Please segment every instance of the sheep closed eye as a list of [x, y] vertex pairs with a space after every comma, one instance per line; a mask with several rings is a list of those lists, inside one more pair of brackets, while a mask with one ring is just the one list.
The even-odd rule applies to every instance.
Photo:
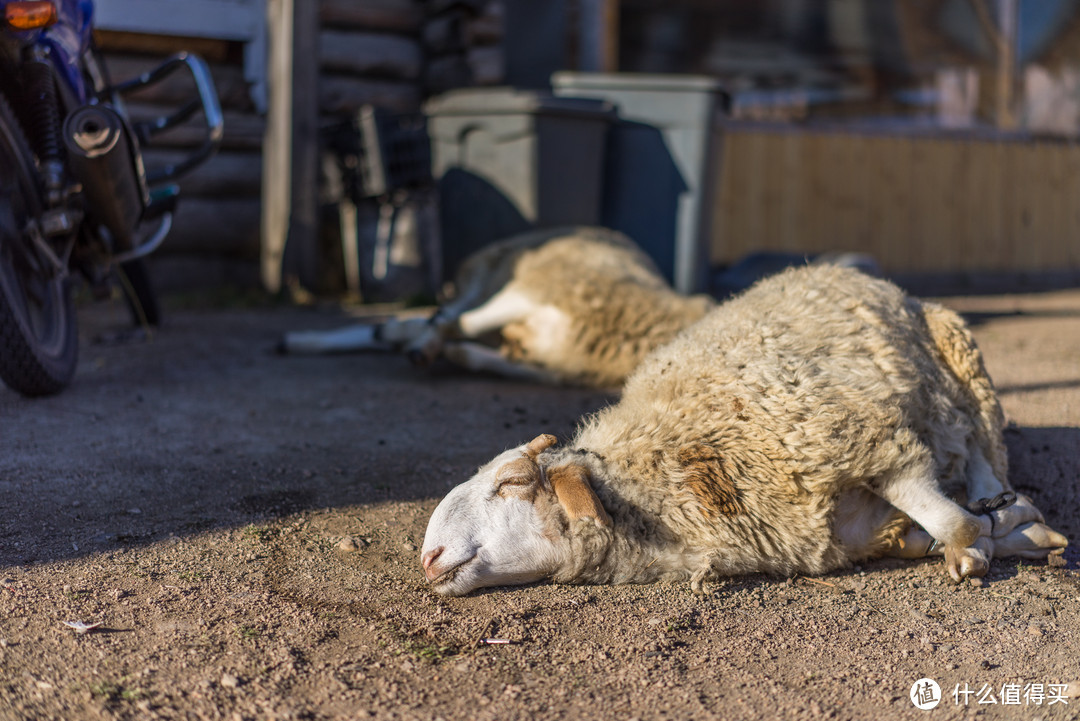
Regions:
[[520, 458], [505, 464], [498, 470], [495, 477], [496, 483], [496, 492], [501, 494], [505, 488], [522, 487], [532, 486], [540, 480], [540, 471], [538, 466], [530, 460], [525, 458]]
[[498, 496], [504, 498], [526, 498], [531, 499], [530, 491], [532, 484], [528, 479], [516, 478], [499, 481], [496, 486], [493, 496]]

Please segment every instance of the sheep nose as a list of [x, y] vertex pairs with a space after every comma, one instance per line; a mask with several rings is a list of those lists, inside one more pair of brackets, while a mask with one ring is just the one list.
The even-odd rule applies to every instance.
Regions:
[[422, 565], [425, 570], [426, 576], [430, 579], [437, 575], [437, 569], [433, 569], [432, 566], [445, 549], [443, 546], [439, 546], [430, 550], [422, 556]]

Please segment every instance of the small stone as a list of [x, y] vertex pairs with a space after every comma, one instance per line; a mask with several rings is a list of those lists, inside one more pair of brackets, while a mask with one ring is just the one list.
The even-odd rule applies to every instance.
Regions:
[[1043, 629], [1039, 626], [1033, 624], [1026, 627], [1028, 634], [1034, 637], [1040, 637], [1044, 635]]
[[237, 676], [229, 673], [224, 673], [220, 680], [220, 685], [225, 688], [236, 688], [239, 686], [240, 682]]
[[364, 548], [365, 544], [362, 539], [350, 536], [346, 536], [339, 541], [336, 546], [337, 550], [343, 552], [348, 553], [360, 551]]
[[653, 626], [657, 626], [662, 623], [662, 619], [658, 617], [653, 617], [647, 620], [648, 625]]
[[970, 577], [969, 580], [970, 585], [977, 588], [980, 588], [984, 586], [984, 580], [979, 577]]
[[1080, 698], [1080, 680], [1075, 680], [1068, 684], [1064, 692], [1064, 696], [1068, 698]]
[[411, 552], [415, 552], [418, 548], [412, 543], [407, 541], [402, 544], [403, 551]]
[[972, 617], [965, 619], [965, 623], [972, 625], [976, 625], [984, 623], [983, 619], [976, 617]]

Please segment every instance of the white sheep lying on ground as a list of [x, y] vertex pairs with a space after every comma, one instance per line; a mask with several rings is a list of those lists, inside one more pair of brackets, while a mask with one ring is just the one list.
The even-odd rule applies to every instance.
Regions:
[[[466, 368], [536, 381], [605, 387], [618, 386], [652, 349], [666, 342], [716, 305], [709, 296], [680, 296], [665, 281], [649, 257], [621, 233], [601, 228], [580, 227], [532, 231], [490, 246], [467, 258], [457, 275], [455, 299], [441, 306], [432, 318], [393, 319], [381, 324], [355, 325], [329, 332], [296, 332], [287, 334], [279, 347], [288, 353], [325, 353], [388, 347], [404, 351], [417, 364], [426, 365], [440, 356]], [[482, 342], [483, 337], [497, 332], [495, 347]]]
[[985, 574], [992, 556], [1044, 557], [1065, 547], [1068, 540], [1043, 524], [1043, 517], [1028, 498], [981, 516], [970, 512], [948, 496], [991, 499], [1008, 491], [1002, 412], [971, 335], [955, 312], [905, 296], [897, 287], [850, 269], [822, 266], [789, 271], [764, 281], [720, 307], [648, 357], [629, 379], [619, 402], [588, 419], [569, 445], [558, 449], [548, 434], [501, 454], [446, 496], [430, 519], [421, 557], [427, 578], [436, 592], [457, 596], [480, 587], [553, 579], [558, 582], [625, 583], [689, 577], [697, 590], [706, 578], [751, 572], [818, 574], [878, 556], [918, 557], [943, 553], [953, 579]]

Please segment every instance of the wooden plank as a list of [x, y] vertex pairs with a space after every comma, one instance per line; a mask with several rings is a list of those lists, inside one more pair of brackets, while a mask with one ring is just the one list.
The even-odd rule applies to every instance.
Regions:
[[[221, 149], [253, 150], [261, 147], [266, 126], [266, 120], [256, 115], [234, 111], [224, 111], [224, 132]], [[154, 136], [152, 146], [156, 148], [190, 148], [202, 143], [205, 133], [202, 117], [198, 116], [178, 126]], [[174, 110], [173, 106], [163, 106], [129, 103], [126, 107], [131, 118], [136, 122], [155, 118]]]
[[429, 54], [436, 55], [462, 52], [466, 46], [466, 41], [464, 35], [464, 26], [467, 15], [463, 8], [454, 8], [431, 18], [424, 24], [421, 33], [424, 48]]
[[501, 42], [505, 31], [505, 13], [502, 3], [490, 2], [485, 7], [481, 15], [469, 18], [465, 21], [463, 29], [466, 44], [470, 46], [482, 46], [495, 45]]
[[779, 156], [775, 170], [780, 197], [779, 240], [781, 247], [788, 249], [798, 248], [801, 236], [805, 231], [805, 225], [803, 221], [805, 204], [802, 189], [798, 183], [799, 174], [803, 163], [802, 153], [806, 144], [803, 136], [793, 133], [780, 133], [773, 140], [779, 147]]
[[[744, 234], [742, 239], [747, 249], [771, 249], [771, 240], [765, 236], [761, 205], [761, 201], [767, 181], [763, 159], [763, 152], [769, 141], [767, 133], [751, 133], [744, 139], [743, 146], [750, 161], [743, 164], [740, 181], [743, 185], [746, 199], [751, 203], [752, 211], [746, 217], [742, 230]], [[737, 261], [739, 257], [732, 259]]]
[[1001, 269], [1010, 261], [1004, 251], [1010, 243], [1011, 234], [1007, 220], [1008, 214], [1008, 199], [1011, 195], [1007, 184], [1005, 170], [1005, 156], [1008, 148], [1001, 142], [976, 142], [975, 147], [975, 156], [972, 161], [972, 189], [966, 213], [976, 208], [974, 218], [978, 219], [978, 230], [972, 233], [968, 246], [970, 250], [967, 268]]
[[1075, 200], [1080, 197], [1080, 145], [1072, 143], [1061, 148], [1063, 185], [1061, 189], [1062, 225], [1060, 233], [1056, 239], [1056, 243], [1059, 249], [1058, 253], [1065, 267], [1080, 268], [1080, 243], [1075, 239], [1080, 238], [1080, 203]]
[[742, 234], [737, 222], [746, 216], [737, 211], [742, 190], [741, 179], [736, 176], [736, 169], [743, 167], [741, 157], [747, 131], [729, 132], [721, 127], [724, 146], [720, 166], [717, 170], [719, 181], [714, 189], [714, 205], [716, 209], [712, 226], [712, 234], [710, 244], [710, 260], [713, 265], [722, 266], [729, 265], [738, 254], [742, 246]]
[[783, 186], [779, 181], [781, 138], [777, 135], [760, 138], [759, 152], [761, 157], [761, 170], [756, 179], [759, 184], [756, 192], [760, 193], [761, 204], [760, 221], [760, 234], [761, 242], [769, 247], [784, 249], [786, 240], [783, 233], [782, 224], [784, 208], [787, 204], [787, 198], [784, 197]]
[[120, 32], [101, 29], [94, 29], [95, 43], [106, 53], [130, 53], [161, 57], [185, 50], [199, 55], [209, 62], [226, 62], [230, 56], [233, 43], [226, 40], [210, 38], [197, 38], [134, 32]]
[[[249, 111], [255, 110], [249, 94], [249, 83], [245, 80], [243, 68], [238, 64], [209, 63], [211, 73], [222, 107], [227, 109]], [[126, 95], [127, 102], [147, 103], [179, 106], [195, 97], [194, 87], [189, 73], [180, 70], [160, 82]], [[135, 77], [156, 67], [162, 62], [162, 57], [139, 55], [121, 55], [110, 53], [104, 58], [111, 82], [116, 83]]]
[[794, 251], [808, 252], [819, 246], [821, 237], [829, 237], [834, 233], [832, 212], [833, 200], [829, 179], [826, 171], [835, 161], [831, 154], [827, 136], [820, 133], [807, 133], [803, 141], [801, 169], [798, 176], [800, 180], [799, 186], [793, 187], [792, 191], [800, 195], [799, 203], [805, 210], [805, 232], [807, 239], [791, 246], [787, 249]]
[[320, 79], [318, 107], [321, 112], [328, 115], [352, 115], [364, 104], [370, 104], [401, 112], [415, 111], [420, 107], [421, 95], [416, 83], [398, 81], [374, 80], [324, 74]]
[[[220, 152], [182, 178], [179, 182], [182, 200], [196, 196], [204, 196], [214, 198], [247, 197], [258, 197], [261, 189], [262, 159], [260, 152]], [[144, 163], [148, 169], [178, 162], [187, 155], [183, 151], [151, 150], [143, 151]]]
[[874, 177], [872, 195], [873, 202], [869, 203], [868, 222], [870, 238], [865, 249], [884, 267], [903, 268], [907, 265], [912, 235], [912, 217], [914, 212], [911, 199], [912, 170], [909, 142], [903, 138], [886, 137], [877, 140], [876, 146], [881, 157], [873, 157], [871, 171]]
[[474, 47], [467, 51], [465, 59], [470, 70], [473, 82], [477, 85], [487, 86], [501, 84], [505, 77], [505, 54], [502, 48], [498, 46], [490, 47]]
[[419, 77], [423, 63], [423, 53], [419, 42], [412, 38], [369, 32], [349, 32], [334, 30], [320, 31], [318, 40], [320, 64], [323, 69], [337, 72], [386, 78], [413, 80]]
[[932, 234], [937, 220], [932, 214], [932, 194], [934, 193], [932, 180], [929, 176], [932, 172], [932, 149], [928, 143], [913, 143], [909, 146], [912, 165], [912, 182], [911, 195], [915, 212], [912, 217], [911, 236], [907, 245], [907, 251], [904, 263], [898, 270], [907, 271], [920, 271], [923, 260], [922, 251], [926, 244], [928, 236]]
[[155, 255], [186, 254], [200, 253], [253, 260], [259, 258], [260, 240], [260, 201], [259, 197], [233, 198], [181, 197], [170, 234]]
[[382, 30], [410, 34], [419, 33], [424, 21], [424, 11], [422, 3], [415, 0], [322, 0], [319, 4], [321, 23], [326, 27], [350, 29]]

